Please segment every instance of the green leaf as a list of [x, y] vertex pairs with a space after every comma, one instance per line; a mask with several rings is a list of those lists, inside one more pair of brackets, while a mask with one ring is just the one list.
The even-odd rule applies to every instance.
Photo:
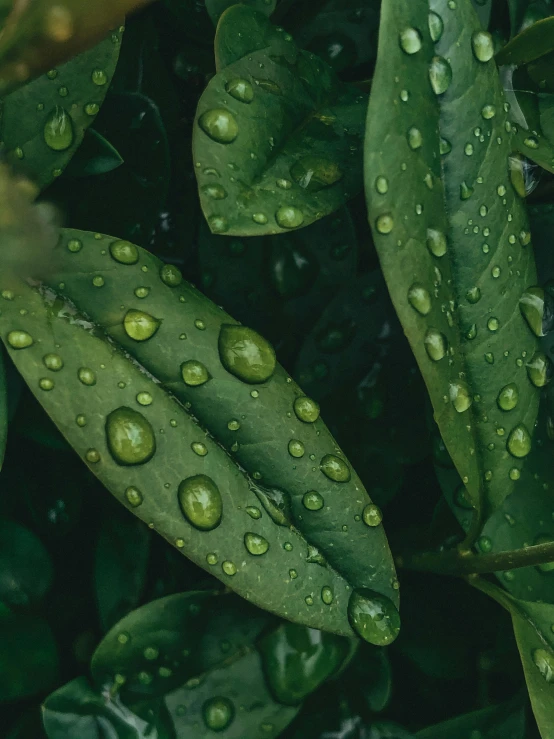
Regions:
[[113, 32], [98, 45], [32, 81], [4, 98], [0, 127], [1, 137], [10, 160], [23, 163], [28, 173], [42, 190], [61, 174], [82, 142], [86, 131], [93, 122], [107, 93], [118, 59], [122, 34], [122, 29]]
[[6, 370], [4, 362], [4, 356], [3, 351], [0, 354], [0, 472], [3, 465], [7, 441], [8, 433], [9, 410], [8, 405], [7, 382]]
[[366, 98], [356, 89], [338, 81], [330, 67], [313, 55], [298, 48], [288, 34], [275, 30], [264, 15], [241, 4], [226, 11], [219, 24], [216, 37], [216, 57], [218, 72], [208, 85], [199, 102], [193, 136], [193, 151], [202, 207], [212, 232], [230, 235], [259, 235], [280, 233], [305, 226], [332, 212], [358, 192], [361, 187], [360, 151]]
[[[486, 516], [499, 506], [515, 485], [513, 479], [522, 465], [521, 455], [529, 451], [509, 442], [520, 432], [527, 443], [538, 411], [538, 391], [528, 379], [526, 364], [539, 346], [521, 314], [517, 304], [524, 290], [537, 280], [523, 203], [510, 183], [508, 165], [512, 150], [511, 136], [507, 134], [503, 94], [493, 60], [491, 38], [479, 30], [479, 23], [469, 0], [463, 0], [451, 9], [445, 0], [432, 2], [432, 27], [436, 44], [430, 38], [427, 9], [402, 0], [394, 0], [385, 6], [381, 21], [380, 48], [368, 114], [365, 172], [369, 216], [382, 266], [394, 304], [426, 382], [440, 431], [473, 502]], [[499, 393], [512, 382], [518, 387], [519, 399], [516, 407], [506, 412], [498, 406]], [[496, 430], [506, 429], [502, 438]]]
[[103, 739], [107, 737], [118, 739], [143, 739], [154, 736], [158, 739], [174, 739], [169, 731], [164, 731], [157, 721], [144, 720], [132, 710], [121, 702], [118, 696], [94, 690], [84, 676], [75, 679], [58, 689], [47, 698], [43, 706], [43, 724], [49, 739]]
[[[216, 27], [222, 14], [229, 8], [237, 3], [237, 0], [211, 0], [206, 0], [206, 9]], [[269, 16], [273, 13], [277, 4], [277, 0], [238, 0], [241, 3]]]
[[[351, 624], [369, 640], [384, 645], [397, 634], [398, 585], [383, 529], [370, 513], [374, 510], [367, 494], [320, 419], [318, 405], [306, 397], [275, 360], [272, 348], [260, 335], [237, 324], [182, 279], [179, 271], [131, 244], [88, 233], [65, 230], [54, 255], [58, 271], [47, 283], [73, 301], [81, 313], [106, 330], [109, 341], [61, 298], [19, 284], [5, 295], [0, 330], [13, 359], [34, 393], [82, 459], [121, 502], [195, 562], [253, 602], [286, 618], [341, 634], [352, 634]], [[131, 423], [145, 444], [126, 444], [120, 434]], [[365, 618], [365, 597], [376, 603], [386, 618]], [[195, 495], [208, 496], [200, 511], [194, 505]], [[34, 338], [32, 344], [20, 334], [19, 330]], [[24, 303], [29, 313], [18, 312]], [[275, 576], [265, 577], [269, 567]]]
[[554, 50], [553, 32], [554, 28], [554, 17], [547, 17], [525, 28], [506, 45], [498, 53], [496, 57], [498, 64], [503, 65], [509, 64], [518, 66], [522, 64], [526, 64], [546, 55]]
[[124, 160], [115, 147], [93, 128], [89, 128], [86, 133], [82, 144], [66, 171], [66, 176], [75, 178], [105, 174], [112, 171], [122, 165]]
[[478, 736], [483, 739], [525, 739], [525, 714], [520, 701], [515, 701], [510, 703], [492, 706], [487, 708], [460, 716], [425, 729], [417, 733], [417, 739], [458, 739], [462, 737]]
[[0, 674], [0, 702], [9, 701], [37, 694], [51, 688], [58, 678], [58, 650], [51, 630], [44, 619], [1, 611], [0, 616], [0, 660], [2, 667]]
[[53, 569], [50, 555], [41, 542], [31, 531], [16, 522], [7, 520], [0, 520], [0, 601], [8, 606], [21, 607], [27, 607], [42, 599], [51, 586], [53, 575]]
[[149, 558], [151, 537], [148, 528], [140, 521], [131, 517], [126, 511], [108, 509], [110, 514], [103, 519], [95, 552], [94, 571], [94, 579], [100, 622], [105, 630], [109, 628], [121, 618], [138, 605], [144, 586]]
[[552, 739], [554, 734], [554, 632], [551, 627], [554, 622], [554, 605], [519, 600], [485, 580], [477, 579], [473, 584], [505, 607], [511, 614], [516, 639], [521, 658], [530, 699], [542, 739]]

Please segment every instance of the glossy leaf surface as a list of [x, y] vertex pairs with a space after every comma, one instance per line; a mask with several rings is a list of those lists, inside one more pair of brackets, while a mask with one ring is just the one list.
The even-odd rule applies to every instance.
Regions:
[[[513, 477], [521, 467], [524, 449], [508, 443], [512, 434], [525, 436], [525, 454], [537, 413], [538, 392], [527, 376], [526, 364], [537, 349], [537, 340], [517, 308], [523, 291], [535, 283], [536, 277], [526, 217], [521, 199], [510, 182], [508, 166], [512, 148], [510, 135], [506, 135], [504, 99], [492, 55], [491, 38], [479, 30], [479, 23], [469, 0], [450, 5], [442, 0], [432, 3], [430, 26], [426, 7], [396, 0], [385, 6], [381, 24], [379, 56], [368, 115], [365, 169], [369, 216], [383, 269], [394, 304], [426, 382], [442, 436], [475, 505], [488, 516], [514, 488]], [[512, 382], [518, 389], [518, 404], [507, 412], [499, 406], [501, 391]], [[394, 111], [391, 119], [378, 114], [383, 109]]]
[[193, 151], [202, 208], [213, 233], [252, 236], [284, 232], [305, 226], [332, 212], [360, 190], [362, 173], [359, 166], [366, 98], [354, 88], [340, 82], [328, 66], [312, 54], [300, 50], [289, 35], [274, 28], [264, 15], [242, 5], [236, 5], [225, 13], [218, 27], [216, 38], [216, 58], [218, 73], [209, 83], [200, 100], [193, 134]]
[[[214, 24], [217, 24], [222, 14], [229, 8], [236, 4], [235, 0], [207, 0], [206, 4], [206, 8]], [[274, 11], [277, 4], [277, 0], [242, 0], [242, 4], [246, 5], [269, 16]]]

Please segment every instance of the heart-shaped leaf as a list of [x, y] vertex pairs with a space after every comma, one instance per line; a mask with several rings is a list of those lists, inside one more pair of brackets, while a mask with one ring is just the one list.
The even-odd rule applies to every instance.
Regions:
[[[4, 305], [0, 321], [2, 336], [20, 372], [67, 439], [116, 497], [195, 562], [256, 603], [287, 618], [342, 634], [351, 634], [353, 628], [370, 641], [386, 645], [398, 632], [398, 585], [383, 529], [367, 494], [320, 419], [318, 404], [305, 396], [275, 360], [273, 349], [259, 334], [236, 323], [184, 281], [178, 271], [132, 244], [88, 233], [65, 230], [55, 252], [56, 274], [47, 278], [52, 290], [63, 291], [64, 298], [20, 283], [6, 290], [9, 277], [4, 277]], [[278, 577], [264, 578], [271, 562]], [[92, 327], [103, 325], [107, 338]], [[65, 300], [73, 300], [80, 313]]]
[[265, 15], [243, 5], [235, 5], [222, 16], [216, 34], [216, 57], [218, 72], [208, 85], [199, 102], [193, 136], [193, 151], [202, 207], [212, 232], [230, 235], [260, 235], [278, 233], [305, 226], [332, 212], [358, 192], [361, 186], [360, 150], [366, 99], [359, 91], [339, 81], [330, 67], [312, 54], [300, 50], [289, 35], [271, 25]]
[[[531, 447], [531, 438], [538, 407], [538, 380], [530, 366], [539, 345], [517, 307], [523, 292], [537, 280], [523, 203], [508, 177], [513, 142], [489, 34], [482, 31], [470, 0], [450, 4], [442, 0], [422, 4], [394, 0], [383, 7], [379, 55], [368, 114], [365, 172], [369, 216], [383, 269], [394, 304], [426, 382], [441, 434], [466, 486], [470, 500], [485, 517], [498, 507], [517, 483], [517, 475]], [[504, 397], [514, 391], [512, 403]]]

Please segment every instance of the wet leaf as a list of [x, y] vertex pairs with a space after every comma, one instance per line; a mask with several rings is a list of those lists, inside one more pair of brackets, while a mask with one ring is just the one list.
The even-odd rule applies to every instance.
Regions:
[[[371, 641], [388, 644], [397, 634], [397, 582], [382, 525], [362, 515], [371, 501], [320, 419], [318, 405], [305, 396], [276, 362], [272, 347], [258, 334], [238, 325], [183, 280], [179, 272], [131, 244], [84, 232], [65, 231], [53, 257], [59, 270], [50, 283], [96, 323], [103, 326], [120, 351], [60, 297], [18, 284], [5, 300], [1, 319], [2, 335], [16, 364], [45, 409], [90, 468], [124, 505], [205, 569], [257, 604], [291, 619], [342, 634], [351, 634], [351, 624]], [[366, 618], [366, 598], [375, 603], [385, 618]], [[260, 574], [270, 564], [280, 576], [260, 583]], [[204, 423], [217, 442], [199, 425]], [[21, 314], [19, 306], [25, 304], [28, 313]], [[164, 384], [156, 384], [144, 370]]]
[[1, 126], [2, 140], [9, 159], [21, 165], [41, 189], [61, 175], [83, 140], [86, 131], [93, 122], [104, 100], [116, 67], [121, 43], [122, 29], [112, 32], [96, 46], [65, 63], [58, 68], [54, 68], [4, 98]]
[[[227, 9], [236, 4], [236, 0], [206, 0], [206, 8], [211, 18], [216, 26], [221, 16]], [[238, 0], [243, 4], [269, 16], [273, 13], [277, 4], [277, 0]]]
[[305, 226], [332, 212], [358, 192], [361, 186], [360, 149], [366, 98], [354, 88], [339, 82], [330, 68], [312, 54], [299, 50], [289, 35], [274, 28], [264, 15], [238, 4], [225, 13], [218, 27], [216, 42], [218, 73], [210, 82], [199, 103], [194, 130], [193, 150], [202, 207], [212, 232], [230, 235], [259, 235], [281, 233]]
[[8, 430], [9, 410], [8, 406], [7, 379], [6, 370], [4, 362], [4, 355], [2, 351], [0, 354], [0, 470], [2, 469], [7, 441]]
[[[537, 341], [517, 308], [522, 292], [537, 281], [523, 202], [510, 182], [508, 165], [513, 145], [506, 134], [504, 100], [492, 54], [492, 40], [482, 32], [472, 6], [467, 0], [450, 7], [445, 0], [432, 3], [432, 42], [426, 10], [395, 0], [382, 15], [379, 58], [369, 107], [365, 167], [369, 216], [384, 272], [394, 304], [426, 382], [442, 436], [468, 490], [469, 498], [487, 517], [514, 488], [510, 470], [521, 468], [537, 413], [538, 391], [528, 379], [526, 363], [537, 349]], [[498, 406], [499, 393], [510, 383], [515, 383], [519, 394], [517, 406], [507, 413]], [[524, 448], [510, 443], [513, 434], [525, 436]], [[395, 112], [391, 117], [379, 115], [384, 108]], [[504, 439], [496, 431], [505, 427]]]

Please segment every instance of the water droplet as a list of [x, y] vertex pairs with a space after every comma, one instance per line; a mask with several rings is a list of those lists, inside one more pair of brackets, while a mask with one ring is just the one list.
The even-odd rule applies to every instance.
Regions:
[[431, 301], [431, 297], [428, 291], [419, 283], [414, 283], [410, 288], [408, 292], [408, 301], [413, 308], [419, 313], [425, 317], [431, 310], [432, 305]]
[[150, 288], [145, 286], [139, 286], [141, 287], [137, 287], [134, 291], [134, 294], [137, 298], [142, 299], [146, 298], [149, 294], [150, 292]]
[[227, 220], [224, 216], [215, 215], [208, 217], [208, 223], [213, 234], [225, 233], [229, 228], [229, 224]]
[[95, 69], [92, 73], [91, 77], [94, 84], [98, 86], [103, 86], [107, 83], [108, 79], [106, 74], [103, 70], [99, 69]]
[[390, 599], [383, 595], [365, 588], [352, 592], [348, 605], [348, 617], [353, 630], [366, 641], [377, 646], [386, 646], [395, 640], [400, 630], [400, 618], [396, 608]]
[[436, 43], [440, 40], [444, 29], [444, 24], [441, 16], [433, 11], [429, 13], [428, 20], [429, 29], [432, 41]]
[[161, 268], [160, 273], [160, 277], [163, 283], [169, 287], [174, 288], [180, 285], [182, 281], [182, 275], [178, 268], [171, 264], [164, 264]]
[[125, 496], [129, 504], [133, 507], [137, 507], [141, 505], [143, 501], [143, 497], [141, 492], [135, 486], [129, 486], [125, 492]]
[[213, 480], [208, 476], [201, 474], [187, 478], [180, 483], [178, 489], [178, 498], [181, 509], [186, 519], [196, 528], [202, 531], [209, 531], [215, 529], [221, 522], [223, 510], [223, 505], [220, 491]]
[[244, 79], [236, 78], [226, 83], [225, 88], [227, 93], [237, 100], [247, 104], [251, 103], [254, 97], [254, 90], [250, 82]]
[[487, 322], [487, 327], [491, 332], [495, 332], [498, 330], [499, 326], [499, 322], [497, 318], [493, 317], [491, 317]]
[[435, 56], [432, 60], [429, 69], [429, 77], [434, 93], [437, 95], [443, 94], [448, 88], [452, 79], [452, 70], [448, 61], [443, 56]]
[[368, 504], [363, 511], [362, 517], [365, 524], [370, 527], [375, 527], [381, 524], [383, 518], [382, 513], [380, 509], [377, 505], [373, 504]]
[[336, 482], [348, 482], [351, 478], [351, 473], [349, 467], [344, 460], [334, 455], [328, 454], [323, 457], [320, 464], [321, 471], [330, 479]]
[[304, 221], [304, 214], [297, 208], [293, 206], [281, 206], [274, 215], [277, 223], [281, 228], [288, 229], [294, 229], [300, 227]]
[[276, 357], [273, 347], [261, 336], [253, 330], [244, 326], [228, 324], [222, 324], [218, 342], [219, 353], [222, 364], [226, 370], [244, 382], [253, 384], [264, 383], [273, 375], [276, 367]]
[[324, 499], [317, 491], [311, 491], [304, 494], [303, 499], [303, 504], [305, 508], [311, 511], [318, 511], [322, 509], [324, 505]]
[[[304, 156], [293, 164], [290, 171], [293, 180], [301, 187], [309, 192], [317, 192], [327, 187], [331, 186], [342, 179], [343, 175], [342, 171], [336, 163], [330, 160], [319, 157], [311, 156]], [[285, 225], [282, 227], [291, 227]]]
[[71, 117], [67, 111], [62, 107], [56, 106], [49, 115], [45, 123], [43, 131], [44, 140], [48, 147], [55, 151], [64, 151], [71, 147], [74, 140], [74, 131]]
[[123, 323], [126, 334], [132, 339], [136, 341], [145, 341], [151, 338], [157, 332], [162, 322], [149, 314], [142, 311], [131, 309], [125, 315]]
[[540, 287], [535, 286], [527, 288], [522, 295], [519, 301], [520, 310], [531, 330], [538, 337], [543, 337], [547, 331], [543, 331], [543, 324], [544, 318], [548, 318], [545, 314], [545, 291]]
[[269, 542], [262, 536], [251, 532], [247, 532], [244, 537], [244, 541], [247, 551], [254, 556], [260, 556], [266, 553], [269, 548]]
[[204, 112], [198, 119], [198, 123], [201, 129], [213, 140], [222, 144], [228, 144], [233, 142], [237, 138], [239, 131], [238, 124], [233, 114], [229, 111], [223, 108], [216, 108]]
[[467, 290], [466, 297], [467, 301], [472, 304], [476, 304], [480, 300], [481, 296], [481, 290], [477, 287], [473, 287]]
[[264, 225], [267, 224], [268, 220], [267, 216], [263, 213], [254, 213], [252, 216], [252, 220], [256, 223], [260, 225]]
[[296, 458], [300, 458], [304, 456], [305, 452], [305, 448], [303, 443], [298, 440], [294, 439], [289, 441], [288, 446], [288, 450], [290, 455]]
[[49, 370], [54, 371], [59, 371], [63, 368], [64, 364], [62, 357], [54, 353], [48, 353], [43, 358], [43, 363]]
[[136, 399], [139, 404], [143, 406], [148, 406], [152, 404], [153, 400], [152, 395], [148, 392], [144, 391], [137, 394]]
[[535, 665], [546, 682], [550, 684], [554, 683], [554, 656], [551, 651], [546, 651], [548, 650], [540, 648], [534, 650], [532, 656]]
[[447, 240], [444, 233], [435, 229], [428, 228], [427, 231], [427, 237], [426, 242], [429, 250], [435, 257], [441, 257], [447, 252]]
[[449, 385], [449, 397], [456, 411], [460, 413], [464, 412], [469, 409], [472, 404], [473, 400], [468, 387], [465, 383], [458, 381]]
[[412, 55], [418, 52], [422, 47], [422, 39], [418, 30], [414, 28], [410, 27], [401, 31], [399, 35], [399, 40], [402, 50], [407, 54]]
[[245, 508], [245, 510], [250, 517], [255, 520], [259, 520], [261, 518], [262, 514], [260, 510], [256, 507], [252, 506], [249, 506]]
[[130, 408], [123, 406], [109, 413], [106, 422], [106, 436], [109, 450], [116, 463], [123, 466], [144, 464], [152, 458], [156, 450], [156, 442], [153, 428], [147, 419], [140, 413]]
[[25, 331], [21, 330], [15, 330], [8, 333], [7, 340], [9, 345], [14, 349], [18, 350], [27, 348], [33, 345], [34, 341], [31, 335]]
[[294, 404], [294, 411], [297, 417], [302, 421], [306, 423], [314, 423], [319, 418], [320, 412], [319, 406], [315, 401], [310, 398], [305, 396], [302, 396], [295, 399]]
[[195, 442], [191, 443], [191, 448], [193, 452], [199, 456], [205, 456], [208, 454], [208, 450], [205, 444], [201, 442]]
[[210, 378], [208, 371], [202, 363], [196, 360], [188, 360], [181, 365], [181, 372], [182, 378], [186, 385], [193, 387], [200, 386], [207, 382]]
[[218, 732], [223, 731], [229, 727], [233, 720], [235, 715], [235, 709], [233, 704], [229, 699], [220, 696], [216, 696], [205, 701], [202, 710], [203, 718], [206, 726], [213, 731]]
[[292, 186], [292, 182], [289, 180], [281, 178], [280, 178], [276, 180], [276, 185], [280, 188], [285, 190], [289, 190]]
[[448, 346], [447, 340], [444, 334], [432, 328], [425, 333], [424, 343], [428, 356], [434, 361], [440, 361], [446, 354]]
[[206, 560], [209, 565], [212, 566], [216, 565], [218, 562], [218, 558], [216, 554], [214, 553], [210, 553], [206, 556]]
[[527, 365], [527, 373], [530, 380], [536, 387], [541, 388], [548, 384], [552, 376], [552, 366], [548, 357], [542, 351], [536, 351]]
[[296, 579], [298, 576], [297, 570], [291, 569], [289, 571], [289, 576], [291, 580]]
[[520, 423], [511, 430], [507, 442], [507, 449], [515, 458], [522, 458], [528, 455], [531, 450], [531, 436], [525, 425]]
[[379, 215], [376, 221], [375, 225], [378, 232], [384, 235], [389, 234], [393, 230], [394, 224], [393, 216], [389, 213]]
[[487, 536], [481, 536], [478, 540], [478, 545], [480, 550], [484, 553], [488, 553], [492, 551], [492, 540]]
[[376, 178], [375, 183], [375, 187], [376, 191], [380, 194], [387, 194], [389, 187], [387, 178], [381, 175]]
[[499, 393], [497, 399], [497, 403], [500, 408], [505, 411], [509, 411], [515, 408], [518, 402], [519, 396], [517, 385], [514, 383], [510, 383], [502, 388]]
[[92, 284], [96, 287], [103, 287], [105, 283], [105, 282], [104, 278], [100, 275], [95, 275], [92, 280]]
[[531, 136], [524, 139], [524, 143], [528, 148], [533, 149], [538, 149], [539, 147], [539, 143], [538, 139], [534, 136]]
[[411, 127], [407, 133], [407, 137], [408, 143], [411, 149], [414, 150], [420, 149], [423, 143], [423, 138], [421, 132], [415, 127]]
[[225, 189], [221, 185], [216, 183], [211, 183], [213, 184], [204, 185], [201, 189], [204, 194], [214, 200], [221, 200], [225, 199], [228, 195]]
[[86, 451], [85, 458], [89, 463], [95, 464], [99, 462], [101, 458], [99, 452], [95, 449], [92, 448]]
[[474, 188], [470, 186], [464, 181], [460, 184], [460, 199], [465, 200], [469, 199], [472, 195], [474, 191]]
[[67, 245], [67, 248], [70, 252], [75, 253], [79, 252], [82, 248], [83, 246], [82, 242], [78, 239], [70, 239]]
[[485, 31], [478, 31], [473, 33], [472, 38], [472, 48], [476, 59], [480, 62], [485, 63], [491, 60], [494, 55], [494, 43], [491, 34]]
[[95, 116], [99, 111], [99, 105], [96, 103], [87, 103], [84, 107], [85, 113], [90, 116]]
[[159, 650], [155, 647], [149, 646], [144, 649], [143, 654], [144, 658], [149, 661], [153, 661], [157, 659], [159, 656]]

